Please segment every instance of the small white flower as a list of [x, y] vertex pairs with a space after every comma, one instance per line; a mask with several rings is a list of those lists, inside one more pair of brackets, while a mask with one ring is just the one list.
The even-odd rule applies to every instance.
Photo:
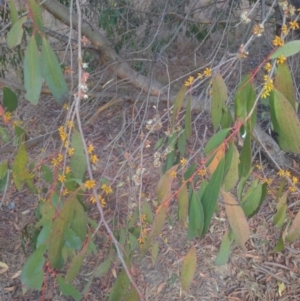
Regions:
[[88, 87], [86, 85], [82, 84], [79, 85], [80, 89], [81, 89], [85, 92], [89, 91], [88, 90]]
[[83, 63], [82, 66], [83, 69], [87, 69], [88, 67], [88, 63]]
[[84, 100], [88, 99], [88, 95], [86, 94], [85, 93], [83, 98], [86, 99]]
[[240, 17], [241, 21], [246, 24], [250, 23], [251, 21], [252, 20], [248, 17], [247, 12], [243, 12]]

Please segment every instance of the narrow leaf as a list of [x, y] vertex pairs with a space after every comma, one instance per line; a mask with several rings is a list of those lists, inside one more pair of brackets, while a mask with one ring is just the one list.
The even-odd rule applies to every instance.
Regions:
[[83, 181], [87, 166], [86, 157], [85, 155], [81, 136], [78, 130], [74, 129], [73, 130], [71, 141], [71, 144], [75, 151], [74, 152], [73, 157], [72, 155], [70, 164], [72, 172], [75, 178], [81, 181]]
[[230, 233], [226, 232], [222, 240], [222, 241], [219, 252], [215, 261], [214, 264], [217, 266], [225, 265], [228, 262], [230, 254], [230, 239], [229, 234]]
[[230, 130], [229, 127], [228, 129], [224, 129], [218, 132], [210, 138], [206, 145], [204, 149], [204, 151], [206, 155], [210, 153], [223, 143]]
[[191, 125], [191, 102], [192, 100], [190, 96], [188, 99], [188, 100], [186, 108], [185, 119], [185, 130], [187, 140], [189, 138], [190, 138], [192, 132]]
[[228, 171], [225, 177], [224, 182], [224, 190], [228, 192], [229, 191], [233, 188], [234, 188], [237, 182], [239, 177], [238, 173], [239, 157], [239, 153], [235, 145], [236, 144], [232, 144], [233, 149], [233, 153], [231, 163]]
[[74, 286], [68, 283], [66, 283], [64, 279], [60, 276], [56, 276], [57, 283], [59, 284], [59, 287], [63, 295], [70, 296], [76, 301], [80, 301], [82, 298], [81, 294], [78, 291]]
[[3, 107], [4, 107], [6, 112], [12, 112], [17, 108], [18, 104], [18, 98], [16, 94], [10, 89], [8, 87], [4, 87], [3, 90]]
[[73, 229], [76, 234], [81, 240], [82, 243], [85, 240], [87, 232], [87, 217], [86, 213], [83, 208], [80, 202], [76, 199], [74, 199], [74, 215], [71, 224], [71, 229]]
[[12, 49], [17, 46], [21, 44], [22, 39], [24, 30], [23, 29], [23, 25], [27, 20], [27, 16], [23, 16], [14, 24], [10, 30], [7, 35], [7, 44], [10, 49]]
[[157, 240], [153, 245], [151, 251], [151, 257], [153, 266], [155, 266], [155, 264], [156, 264], [159, 251], [159, 244]]
[[67, 85], [65, 80], [63, 74], [60, 64], [47, 39], [44, 36], [43, 40], [42, 51], [42, 70], [44, 78], [51, 92], [58, 102], [62, 104], [68, 101], [69, 94]]
[[295, 40], [287, 43], [283, 46], [281, 47], [279, 47], [271, 54], [269, 58], [272, 59], [276, 59], [280, 57], [282, 54], [284, 57], [288, 57], [293, 55], [299, 52], [300, 50], [300, 40]]
[[178, 117], [178, 115], [182, 107], [183, 102], [185, 97], [185, 94], [187, 89], [185, 85], [183, 85], [177, 95], [174, 102], [173, 112], [172, 119], [172, 127], [174, 127]]
[[41, 170], [43, 179], [48, 183], [51, 184], [53, 183], [53, 177], [52, 170], [46, 165], [42, 165]]
[[42, 74], [41, 59], [40, 54], [38, 50], [34, 36], [32, 36], [28, 44], [25, 52], [24, 65], [24, 84], [26, 91], [25, 98], [33, 104], [36, 105], [39, 100], [43, 81]]
[[27, 177], [29, 176], [28, 172], [26, 168], [28, 161], [28, 157], [26, 149], [24, 144], [22, 143], [19, 148], [16, 156], [12, 166], [12, 173], [14, 181], [16, 188], [20, 191], [22, 187], [22, 186], [26, 181]]
[[262, 184], [258, 183], [258, 181], [257, 180], [252, 183], [256, 183], [255, 187], [252, 189], [251, 189], [250, 193], [247, 193], [247, 195], [244, 199], [243, 197], [242, 206], [242, 207], [247, 217], [251, 217], [259, 208], [261, 204], [262, 188]]
[[18, 20], [18, 15], [15, 4], [13, 0], [9, 0], [9, 9], [12, 25], [14, 25]]
[[224, 104], [228, 97], [227, 92], [227, 87], [220, 73], [218, 73], [212, 80], [212, 93], [211, 114], [212, 122], [214, 129], [214, 131], [216, 131], [220, 124], [222, 116], [222, 109]]
[[241, 248], [245, 251], [247, 251], [246, 247], [245, 246], [246, 241], [250, 238], [250, 233], [249, 226], [246, 219], [243, 209], [240, 206], [239, 202], [238, 202], [234, 199], [232, 195], [226, 192], [222, 191], [222, 196], [224, 200], [225, 206], [225, 210], [232, 230], [236, 241]]
[[285, 220], [287, 207], [286, 201], [287, 201], [288, 190], [279, 198], [277, 205], [276, 206], [277, 211], [273, 218], [273, 223], [279, 228], [281, 228], [283, 225]]
[[107, 274], [111, 266], [112, 262], [112, 252], [110, 252], [106, 260], [103, 262], [96, 268], [95, 273], [95, 277], [99, 277], [99, 278]]
[[246, 138], [245, 138], [243, 147], [240, 154], [239, 161], [240, 161], [238, 169], [239, 169], [239, 176], [240, 178], [244, 177], [249, 174], [249, 172], [251, 168], [252, 159], [251, 146], [251, 133], [247, 133]]
[[183, 184], [178, 193], [178, 216], [179, 222], [183, 225], [187, 222], [188, 212], [189, 205], [188, 194], [187, 188], [185, 184]]
[[123, 298], [124, 294], [127, 290], [129, 286], [130, 282], [124, 269], [122, 271], [118, 276], [116, 281], [112, 287], [112, 289], [111, 289], [108, 301], [119, 301]]
[[209, 173], [209, 174], [213, 174], [220, 162], [224, 157], [225, 153], [226, 146], [225, 143], [222, 143], [218, 148], [213, 158], [208, 167]]
[[[194, 191], [193, 190], [189, 211], [188, 235], [188, 239], [193, 239], [193, 238], [201, 236], [202, 232], [203, 232], [204, 222], [204, 217], [203, 208], [201, 202], [200, 194]], [[202, 187], [201, 185], [202, 190], [206, 188], [204, 186]]]
[[288, 230], [287, 237], [286, 235], [286, 240], [292, 243], [299, 239], [300, 239], [300, 230], [299, 232], [300, 226], [300, 212], [299, 210], [291, 226]]
[[185, 258], [182, 265], [181, 273], [181, 277], [180, 279], [182, 288], [185, 292], [189, 291], [195, 274], [197, 263], [196, 250], [194, 246], [192, 246]]

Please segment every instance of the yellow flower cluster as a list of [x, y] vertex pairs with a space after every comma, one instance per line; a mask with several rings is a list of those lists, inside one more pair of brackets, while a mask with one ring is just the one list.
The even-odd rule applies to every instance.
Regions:
[[290, 192], [294, 192], [298, 190], [297, 189], [296, 185], [297, 185], [299, 181], [298, 177], [294, 176], [291, 176], [291, 175], [290, 171], [286, 170], [279, 170], [279, 172], [277, 174], [281, 177], [285, 177], [290, 179], [292, 183], [292, 184], [293, 185], [289, 186], [289, 190]]
[[[202, 80], [201, 79], [204, 77], [208, 77], [212, 76], [212, 69], [210, 68], [206, 68], [203, 72], [203, 74], [199, 73], [197, 73], [197, 77], [196, 79]], [[195, 77], [193, 76], [189, 76], [189, 78], [185, 81], [184, 85], [187, 87], [190, 87], [193, 83], [195, 80]]]
[[277, 36], [275, 36], [274, 40], [272, 42], [275, 47], [280, 47], [284, 45], [284, 41], [281, 37]]
[[98, 160], [98, 158], [96, 154], [93, 154], [94, 148], [95, 147], [91, 144], [89, 144], [88, 149], [87, 148], [88, 153], [90, 156], [90, 162], [91, 160], [92, 164], [96, 164]]
[[206, 169], [203, 168], [199, 170], [198, 173], [200, 176], [204, 177], [206, 174]]
[[105, 184], [102, 184], [101, 188], [104, 192], [106, 195], [111, 194], [113, 191], [110, 185], [109, 187], [108, 185], [104, 183]]
[[270, 94], [270, 93], [274, 88], [273, 80], [267, 77], [269, 76], [267, 74], [264, 78], [265, 81], [262, 94], [261, 97], [263, 98], [267, 98]]
[[87, 180], [84, 184], [87, 189], [91, 189], [95, 187], [95, 180]]
[[[107, 203], [106, 202], [104, 198], [100, 195], [98, 195], [98, 198], [100, 203], [102, 207], [105, 207]], [[93, 196], [90, 197], [90, 202], [94, 204], [95, 202], [96, 204], [96, 198]]]

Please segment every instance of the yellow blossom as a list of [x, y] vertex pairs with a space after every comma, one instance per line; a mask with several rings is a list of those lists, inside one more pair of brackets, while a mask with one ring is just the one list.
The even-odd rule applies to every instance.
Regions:
[[68, 155], [71, 156], [73, 155], [75, 150], [73, 149], [75, 148], [68, 148], [67, 152], [68, 150]]
[[285, 176], [288, 177], [292, 176], [291, 175], [290, 171], [286, 170], [285, 172]]
[[299, 29], [299, 25], [297, 21], [291, 21], [293, 22], [289, 22], [290, 28], [293, 30]]
[[69, 166], [66, 166], [65, 170], [65, 174], [66, 174], [70, 173], [71, 169]]
[[88, 154], [91, 154], [94, 150], [94, 146], [91, 144], [89, 145], [87, 151], [88, 149]]
[[280, 55], [277, 60], [277, 64], [282, 64], [286, 61], [286, 57], [282, 55]]
[[202, 170], [201, 168], [198, 172], [198, 174], [203, 177], [206, 175], [206, 170], [202, 168]]
[[177, 172], [176, 171], [172, 171], [170, 175], [171, 175], [172, 178], [177, 178]]
[[59, 163], [57, 159], [55, 158], [53, 158], [51, 162], [53, 166], [57, 166]]
[[191, 76], [185, 81], [185, 86], [187, 87], [191, 86], [194, 80], [194, 78], [195, 77]]
[[58, 181], [62, 183], [65, 182], [66, 178], [65, 175], [60, 174], [59, 176], [58, 174]]
[[63, 191], [63, 196], [66, 196], [69, 192], [67, 188], [66, 187]]
[[265, 183], [269, 185], [272, 184], [273, 180], [274, 179], [269, 178], [265, 178], [264, 181]]
[[186, 158], [182, 158], [180, 161], [181, 166], [183, 166], [187, 163], [187, 159]]
[[293, 184], [297, 184], [298, 182], [298, 178], [294, 176], [293, 175], [292, 180]]
[[256, 168], [260, 170], [261, 169], [262, 169], [261, 165], [259, 163], [258, 165], [257, 163]]
[[277, 174], [278, 175], [282, 177], [285, 175], [285, 171], [281, 169], [280, 169]]
[[11, 112], [5, 112], [4, 117], [4, 119], [8, 121], [9, 119], [10, 121], [12, 116]]
[[281, 29], [281, 32], [286, 36], [288, 33], [288, 28], [286, 24], [284, 24]]
[[139, 244], [142, 245], [143, 245], [144, 241], [144, 238], [140, 236], [138, 239]]
[[107, 203], [106, 203], [105, 199], [101, 196], [99, 196], [99, 200], [102, 207], [105, 207]]
[[264, 26], [261, 24], [255, 24], [253, 27], [252, 31], [253, 35], [255, 35], [259, 37], [262, 36], [262, 35], [264, 31]]
[[112, 193], [113, 191], [111, 187], [106, 184], [102, 184], [101, 188], [105, 193], [107, 195]]
[[293, 185], [294, 186], [290, 186], [289, 189], [290, 192], [294, 192], [298, 189]]
[[210, 68], [206, 68], [203, 73], [205, 77], [210, 77], [212, 74], [212, 69]]
[[59, 163], [63, 161], [63, 155], [62, 154], [58, 154], [57, 159], [57, 160]]
[[95, 187], [95, 180], [87, 180], [84, 184], [86, 188], [91, 189], [94, 187]]
[[197, 78], [201, 80], [203, 78], [203, 74], [199, 73], [197, 73]]
[[146, 221], [147, 215], [146, 214], [142, 214], [141, 217], [142, 222], [145, 222]]
[[276, 47], [280, 46], [279, 47], [284, 45], [284, 40], [282, 39], [278, 36], [276, 36], [272, 42], [275, 47]]
[[74, 125], [72, 120], [67, 120], [66, 123], [67, 128], [69, 128], [69, 129], [73, 127]]
[[69, 108], [68, 104], [64, 104], [63, 109], [68, 110]]
[[91, 154], [90, 159], [93, 164], [96, 164], [98, 160], [98, 158], [96, 154], [92, 155]]
[[93, 196], [91, 196], [89, 200], [91, 203], [95, 203], [96, 202], [96, 198]]
[[264, 69], [268, 72], [270, 72], [272, 68], [272, 66], [270, 62], [267, 62], [265, 66], [264, 65]]

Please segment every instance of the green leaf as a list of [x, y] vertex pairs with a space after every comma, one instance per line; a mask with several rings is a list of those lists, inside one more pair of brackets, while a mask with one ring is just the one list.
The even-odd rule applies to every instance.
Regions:
[[241, 178], [249, 174], [249, 172], [251, 168], [252, 159], [251, 148], [251, 133], [248, 132], [244, 141], [244, 144], [241, 151], [239, 159], [240, 162], [238, 167], [239, 171], [239, 177]]
[[130, 282], [124, 269], [122, 271], [118, 276], [116, 281], [112, 287], [112, 289], [111, 289], [108, 301], [120, 301], [123, 297], [124, 294], [127, 290], [129, 286]]
[[178, 142], [177, 143], [179, 151], [181, 156], [184, 156], [186, 149], [186, 138], [185, 131], [182, 131], [182, 132], [178, 138]]
[[86, 155], [85, 155], [81, 136], [78, 130], [74, 129], [73, 130], [71, 144], [74, 149], [75, 150], [73, 155], [71, 158], [70, 166], [73, 174], [75, 178], [81, 181], [83, 181], [84, 176], [86, 171], [87, 165], [86, 159]]
[[68, 88], [66, 82], [64, 78], [63, 73], [58, 60], [49, 43], [45, 37], [43, 37], [42, 52], [42, 70], [44, 78], [51, 92], [58, 102], [62, 104], [68, 101], [69, 95]]
[[291, 74], [288, 64], [286, 62], [277, 66], [277, 70], [275, 78], [275, 84], [276, 90], [277, 90], [282, 93], [282, 94], [290, 103], [294, 110], [295, 110], [296, 106], [295, 95], [293, 80]]
[[123, 301], [140, 301], [140, 297], [138, 293], [135, 288], [131, 285], [130, 289], [125, 294]]
[[44, 272], [43, 268], [45, 263], [45, 259], [44, 254], [46, 250], [46, 245], [42, 245], [34, 251], [28, 259], [24, 266], [22, 270], [21, 276], [21, 280], [22, 284], [26, 286], [27, 288], [40, 290], [42, 286], [44, 279]]
[[257, 212], [261, 204], [262, 188], [262, 184], [259, 184], [257, 180], [255, 180], [251, 185], [249, 189], [249, 194], [247, 191], [246, 196], [247, 197], [243, 197], [242, 203], [242, 207], [246, 216], [249, 217], [250, 217], [256, 212]]
[[176, 120], [177, 122], [178, 114], [179, 114], [182, 107], [183, 102], [185, 97], [185, 94], [187, 89], [185, 85], [183, 85], [177, 95], [174, 102], [173, 112], [172, 119], [172, 127], [176, 126], [175, 125]]
[[189, 205], [188, 193], [187, 188], [185, 184], [183, 184], [178, 193], [178, 216], [179, 222], [183, 225], [187, 222]]
[[216, 206], [221, 186], [223, 180], [224, 172], [225, 161], [224, 157], [223, 157], [218, 165], [218, 166], [212, 175], [210, 180], [204, 192], [203, 198], [202, 199], [202, 203], [204, 214], [204, 226], [202, 236], [204, 236], [208, 230], [211, 219]]
[[211, 114], [212, 122], [214, 129], [214, 131], [216, 131], [220, 124], [222, 116], [222, 109], [228, 97], [227, 88], [227, 87], [220, 73], [218, 73], [212, 80], [212, 93]]
[[288, 230], [287, 237], [286, 235], [286, 240], [292, 243], [300, 239], [300, 230], [299, 232], [300, 226], [300, 212], [299, 210], [291, 226]]
[[228, 171], [225, 177], [224, 182], [224, 190], [228, 192], [229, 191], [234, 188], [239, 178], [238, 168], [239, 162], [239, 153], [235, 145], [232, 142], [233, 153], [231, 163]]
[[230, 109], [227, 108], [225, 104], [223, 106], [222, 112], [221, 125], [222, 129], [228, 128], [231, 127], [231, 126], [233, 122], [233, 117], [232, 117]]
[[236, 92], [234, 100], [235, 101], [234, 105], [235, 111], [235, 118], [238, 119], [245, 120], [248, 114], [248, 99], [250, 99], [250, 103], [252, 103], [253, 96], [253, 94], [255, 99], [255, 94], [253, 88], [252, 79], [252, 75], [248, 73], [242, 80]]
[[197, 261], [196, 250], [194, 246], [192, 246], [185, 258], [182, 265], [181, 272], [181, 277], [180, 279], [182, 288], [185, 292], [189, 291], [195, 274], [197, 263]]
[[280, 237], [280, 238], [273, 250], [273, 252], [277, 253], [278, 252], [282, 252], [284, 249], [284, 241], [282, 237]]
[[158, 204], [163, 204], [171, 195], [171, 186], [174, 179], [174, 178], [172, 175], [173, 172], [176, 172], [178, 165], [175, 165], [165, 172], [165, 173], [160, 179], [157, 185], [157, 200]]
[[191, 97], [189, 97], [187, 103], [186, 111], [185, 116], [185, 132], [187, 140], [189, 138], [190, 138], [192, 132], [191, 125], [192, 127], [191, 120], [191, 104], [192, 100]]
[[46, 165], [42, 165], [41, 169], [42, 175], [42, 177], [47, 183], [52, 184], [53, 182], [53, 177], [52, 170]]
[[283, 226], [286, 216], [287, 204], [286, 204], [288, 192], [287, 190], [279, 199], [277, 204], [276, 207], [277, 211], [273, 218], [273, 222], [276, 227], [280, 228]]
[[0, 179], [2, 179], [6, 176], [8, 169], [8, 161], [6, 160], [4, 161], [0, 164]]
[[300, 135], [297, 134], [300, 132], [300, 123], [297, 115], [295, 111], [289, 101], [278, 91], [274, 89], [274, 97], [270, 99], [272, 118], [273, 125], [275, 130], [278, 134], [278, 142], [281, 148], [285, 151], [294, 152], [292, 153], [299, 154], [300, 152]]
[[77, 236], [80, 238], [81, 242], [82, 242], [85, 240], [87, 232], [87, 218], [86, 213], [83, 208], [80, 202], [76, 199], [74, 199], [74, 215], [71, 224], [71, 229], [73, 229]]
[[8, 87], [4, 87], [3, 90], [3, 106], [6, 112], [12, 112], [17, 108], [18, 104], [18, 98], [16, 94], [10, 89]]
[[239, 202], [235, 200], [231, 194], [224, 191], [222, 191], [222, 196], [224, 200], [225, 206], [226, 215], [227, 215], [229, 222], [236, 241], [241, 248], [245, 251], [246, 251], [245, 243], [250, 237], [250, 233], [249, 226], [246, 219], [245, 214], [243, 210], [240, 206]]
[[55, 213], [55, 209], [53, 205], [50, 201], [45, 201], [47, 202], [40, 202], [39, 206], [39, 210], [42, 217], [41, 218], [36, 224], [35, 227], [37, 228], [45, 226], [49, 221], [52, 221], [52, 219]]
[[231, 245], [229, 234], [230, 233], [226, 232], [222, 240], [222, 241], [219, 252], [215, 261], [214, 264], [217, 266], [225, 265], [228, 262], [230, 254], [230, 243]]
[[149, 223], [150, 224], [154, 223], [153, 222], [153, 214], [150, 206], [148, 202], [143, 202], [142, 207], [142, 214], [145, 215], [146, 215], [145, 222]]
[[42, 74], [41, 59], [40, 54], [38, 50], [34, 36], [32, 36], [28, 44], [25, 52], [24, 65], [24, 84], [26, 91], [25, 98], [33, 104], [36, 105], [39, 100], [41, 92], [43, 80]]
[[88, 249], [88, 244], [85, 244], [85, 245], [81, 251], [74, 257], [68, 269], [65, 277], [65, 281], [66, 283], [70, 283], [78, 274], [81, 267], [87, 251]]
[[37, 239], [36, 248], [38, 248], [47, 241], [50, 235], [51, 230], [53, 225], [52, 220], [50, 220], [46, 222], [39, 234]]
[[288, 57], [293, 55], [299, 52], [300, 50], [300, 40], [295, 40], [287, 43], [285, 45], [281, 47], [279, 47], [270, 55], [269, 59], [276, 59], [280, 57], [282, 54], [284, 57]]
[[60, 212], [59, 213], [58, 217], [54, 220], [52, 230], [50, 235], [49, 242], [48, 254], [50, 263], [53, 268], [60, 268], [62, 264], [62, 249], [64, 245], [65, 239], [65, 234], [66, 230], [70, 223], [73, 217], [74, 211], [74, 199], [69, 198], [64, 204]]
[[188, 168], [184, 174], [184, 179], [185, 181], [189, 179], [195, 172], [197, 167], [197, 166], [195, 163], [193, 164]]
[[154, 147], [154, 150], [158, 150], [161, 146], [162, 147], [163, 144], [165, 140], [165, 137], [163, 137], [159, 139], [156, 143]]
[[27, 20], [27, 16], [23, 16], [14, 24], [10, 30], [7, 35], [7, 44], [10, 49], [12, 49], [17, 46], [21, 44], [22, 39], [24, 30], [23, 29], [23, 25]]
[[65, 231], [65, 246], [69, 248], [71, 248], [76, 250], [80, 250], [82, 246], [82, 242], [81, 240], [72, 229], [68, 228]]
[[96, 268], [95, 273], [95, 277], [101, 277], [107, 274], [111, 266], [112, 260], [112, 252], [110, 252], [106, 260], [103, 262]]
[[61, 276], [57, 275], [56, 278], [58, 284], [61, 291], [63, 295], [68, 296], [70, 296], [75, 299], [73, 300], [79, 301], [83, 298], [82, 297], [80, 293], [78, 291], [74, 286], [70, 284], [65, 282], [65, 281]]
[[16, 188], [20, 191], [22, 187], [29, 175], [27, 170], [26, 168], [28, 161], [28, 157], [25, 146], [24, 144], [21, 144], [19, 148], [16, 156], [12, 166], [12, 173], [14, 181]]
[[135, 251], [138, 248], [139, 244], [138, 240], [137, 239], [133, 234], [129, 232], [129, 237], [130, 249], [131, 251]]
[[18, 20], [18, 15], [15, 4], [13, 0], [9, 0], [9, 9], [12, 25], [14, 25]]
[[206, 155], [210, 153], [223, 143], [225, 139], [230, 131], [229, 127], [228, 129], [224, 129], [218, 132], [210, 138], [206, 145], [204, 149], [204, 151]]

